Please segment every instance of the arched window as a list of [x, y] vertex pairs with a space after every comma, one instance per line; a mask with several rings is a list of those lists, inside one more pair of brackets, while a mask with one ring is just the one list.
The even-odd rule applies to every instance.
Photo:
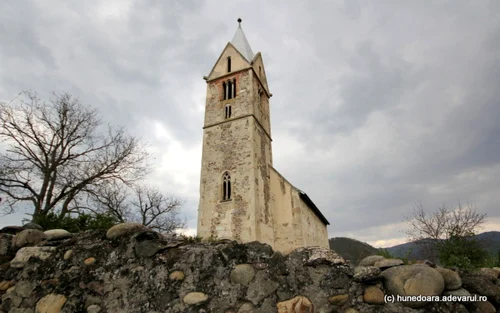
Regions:
[[231, 57], [228, 57], [227, 60], [227, 71], [228, 73], [231, 72]]
[[229, 172], [226, 171], [223, 175], [222, 186], [223, 195], [222, 198], [224, 200], [230, 200], [231, 198], [231, 178]]
[[227, 119], [231, 117], [231, 107], [230, 105], [226, 105], [225, 108], [225, 118]]
[[226, 100], [227, 98], [227, 89], [226, 84], [224, 81], [222, 85], [223, 87], [223, 98], [221, 99]]
[[232, 93], [234, 99], [236, 96], [236, 79], [233, 79], [232, 84], [233, 88], [233, 92]]
[[232, 99], [232, 94], [233, 88], [232, 83], [233, 82], [229, 81], [227, 83], [228, 88], [227, 86], [228, 91], [227, 94], [227, 99]]

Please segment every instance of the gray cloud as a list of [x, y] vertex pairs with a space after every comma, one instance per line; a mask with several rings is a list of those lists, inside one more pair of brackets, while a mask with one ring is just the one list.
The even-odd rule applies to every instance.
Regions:
[[[44, 2], [19, 1], [0, 4], [0, 100], [12, 99], [20, 90], [34, 89], [47, 99], [52, 92], [69, 92], [99, 109], [107, 121], [126, 126], [130, 133], [142, 137], [150, 143], [156, 157], [152, 182], [186, 199], [185, 214], [192, 229], [196, 224], [204, 97], [207, 86], [201, 77], [207, 75], [226, 43], [232, 38], [238, 17], [243, 17], [243, 27], [253, 50], [262, 52], [273, 97], [271, 102], [274, 166], [292, 182], [309, 194], [331, 222], [330, 236], [347, 234], [367, 240], [389, 239], [401, 236], [394, 228], [418, 201], [432, 209], [443, 203], [453, 205], [458, 200], [474, 202], [493, 219], [500, 218], [498, 207], [500, 182], [500, 92], [497, 87], [500, 76], [500, 4], [496, 1], [467, 1], [415, 2], [385, 1], [374, 3], [348, 0], [335, 2], [267, 1], [222, 1], [218, 3], [193, 1], [146, 1], [131, 3], [126, 1]], [[386, 230], [377, 239], [377, 226]]]

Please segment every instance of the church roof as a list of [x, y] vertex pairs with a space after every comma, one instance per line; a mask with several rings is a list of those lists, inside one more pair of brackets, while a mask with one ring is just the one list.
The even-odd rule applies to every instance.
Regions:
[[325, 225], [330, 225], [330, 223], [328, 221], [317, 207], [309, 197], [306, 193], [299, 189], [298, 188], [299, 196], [309, 207], [316, 215]]
[[232, 45], [245, 57], [248, 62], [252, 62], [254, 55], [251, 48], [241, 27], [241, 19], [238, 19], [239, 26], [231, 42]]

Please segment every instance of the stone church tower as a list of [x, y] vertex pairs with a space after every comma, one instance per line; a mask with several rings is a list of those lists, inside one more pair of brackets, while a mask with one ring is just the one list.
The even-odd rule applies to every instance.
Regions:
[[238, 19], [239, 25], [232, 41], [227, 44], [208, 76], [204, 77], [207, 82], [207, 91], [205, 112], [199, 206], [198, 215], [198, 235], [204, 238], [212, 237], [233, 239], [243, 242], [258, 241], [270, 244], [275, 250], [284, 251], [302, 246], [319, 246], [328, 247], [328, 236], [326, 228], [329, 223], [306, 194], [294, 187], [273, 168], [272, 155], [269, 100], [271, 96], [260, 51], [254, 55], [241, 27], [241, 19]]

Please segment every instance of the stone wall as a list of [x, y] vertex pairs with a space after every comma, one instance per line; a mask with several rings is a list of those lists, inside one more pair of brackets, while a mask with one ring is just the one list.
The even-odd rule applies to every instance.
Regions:
[[[242, 244], [233, 241], [195, 242], [173, 236], [160, 235], [136, 224], [120, 224], [107, 231], [91, 231], [78, 234], [70, 234], [63, 230], [43, 231], [18, 227], [3, 228], [0, 232], [0, 275], [1, 313], [87, 312], [92, 313], [133, 312], [241, 313], [246, 312], [278, 313], [321, 312], [367, 313], [372, 312], [495, 312], [500, 306], [498, 271], [491, 269], [460, 276], [450, 270], [435, 268], [425, 265], [402, 266], [400, 260], [388, 260], [378, 256], [365, 258], [357, 267], [350, 266], [332, 250], [316, 247], [300, 248], [286, 255], [273, 251], [269, 245], [253, 242]], [[398, 293], [435, 295], [450, 294], [477, 294], [485, 296], [488, 301], [468, 303], [454, 301], [442, 302], [384, 303], [384, 296]]]
[[297, 189], [288, 182], [281, 174], [271, 167], [271, 204], [275, 218], [275, 224], [274, 228], [275, 234], [275, 241], [274, 248], [279, 251], [286, 252], [298, 247], [311, 246], [315, 245], [327, 248], [329, 247], [327, 230], [327, 226], [321, 221], [300, 197]]

